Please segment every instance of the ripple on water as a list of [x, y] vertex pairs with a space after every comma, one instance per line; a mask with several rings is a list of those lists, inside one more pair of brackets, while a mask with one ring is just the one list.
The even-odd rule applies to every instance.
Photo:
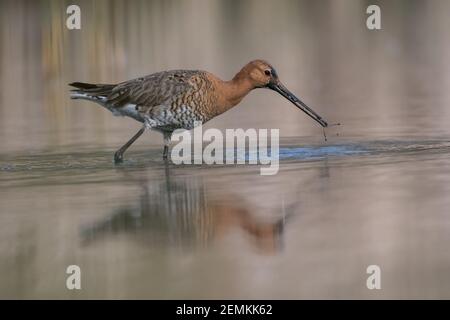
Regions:
[[284, 159], [309, 159], [320, 158], [330, 156], [346, 156], [350, 155], [361, 154], [370, 152], [362, 146], [352, 145], [332, 145], [330, 146], [320, 146], [298, 147], [280, 148], [279, 155], [281, 160]]
[[[450, 141], [446, 139], [437, 140], [416, 141], [399, 140], [395, 141], [369, 141], [328, 145], [317, 145], [297, 146], [301, 143], [293, 143], [280, 147], [279, 156], [281, 161], [308, 161], [331, 157], [335, 158], [344, 157], [366, 156], [391, 157], [398, 155], [421, 153], [448, 153], [450, 149]], [[115, 168], [112, 159], [113, 151], [96, 151], [74, 152], [67, 151], [63, 153], [43, 153], [27, 155], [11, 155], [0, 157], [0, 171], [5, 173], [16, 172], [39, 172], [43, 174], [53, 174], [67, 172], [80, 172], [95, 171]], [[137, 150], [129, 152], [122, 166], [131, 167], [162, 165], [160, 148], [150, 150]], [[236, 152], [237, 159], [245, 156], [246, 160], [257, 158], [257, 154], [244, 154]]]

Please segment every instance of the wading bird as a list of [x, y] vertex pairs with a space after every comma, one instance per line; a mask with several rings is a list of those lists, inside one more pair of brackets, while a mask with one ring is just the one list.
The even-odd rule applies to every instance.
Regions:
[[161, 132], [164, 138], [164, 145], [163, 158], [167, 160], [171, 136], [174, 130], [179, 129], [193, 130], [195, 123], [204, 123], [235, 106], [252, 90], [258, 88], [268, 88], [279, 93], [316, 121], [323, 127], [328, 127], [327, 122], [294, 95], [281, 83], [275, 70], [270, 64], [262, 60], [254, 60], [246, 65], [229, 81], [224, 81], [209, 72], [196, 70], [178, 70], [158, 72], [150, 75], [116, 84], [92, 84], [76, 82], [69, 84], [76, 88], [71, 94], [71, 99], [83, 99], [98, 103], [116, 115], [128, 116], [144, 124], [142, 128], [114, 154], [115, 163], [123, 161], [123, 154], [148, 128]]

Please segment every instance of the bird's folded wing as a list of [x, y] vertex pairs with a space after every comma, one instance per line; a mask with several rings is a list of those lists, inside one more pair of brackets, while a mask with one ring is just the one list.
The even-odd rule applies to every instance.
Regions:
[[141, 107], [142, 112], [145, 112], [145, 108], [152, 108], [153, 106], [166, 105], [172, 100], [182, 94], [188, 92], [192, 87], [188, 80], [194, 75], [195, 71], [176, 70], [157, 73], [144, 77], [135, 79], [118, 84], [107, 97], [107, 103], [114, 107], [121, 107], [127, 104], [134, 104]]

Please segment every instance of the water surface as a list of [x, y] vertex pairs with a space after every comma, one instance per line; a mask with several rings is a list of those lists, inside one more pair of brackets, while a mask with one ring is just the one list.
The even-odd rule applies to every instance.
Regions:
[[[0, 277], [0, 298], [353, 298], [450, 298], [450, 214], [450, 106], [448, 58], [450, 54], [448, 36], [450, 3], [445, 1], [381, 1], [383, 31], [368, 31], [365, 26], [366, 1], [189, 1], [79, 1], [83, 15], [82, 30], [69, 32], [64, 26], [66, 1], [4, 1], [0, 2]], [[117, 82], [166, 69], [189, 68], [207, 69], [228, 80], [246, 61], [263, 57], [271, 62], [286, 85], [331, 123], [342, 122], [342, 126], [329, 128], [327, 143], [316, 124], [273, 92], [256, 89], [241, 105], [205, 125], [210, 128], [280, 128], [280, 170], [275, 176], [260, 176], [259, 165], [175, 165], [161, 161], [162, 140], [156, 133], [146, 134], [126, 153], [123, 165], [113, 165], [113, 152], [140, 128], [133, 120], [115, 117], [91, 103], [69, 100], [67, 83], [74, 81], [106, 83]], [[82, 291], [66, 290], [66, 267], [75, 264], [82, 268]], [[368, 290], [366, 268], [374, 263], [382, 269], [382, 290]]]

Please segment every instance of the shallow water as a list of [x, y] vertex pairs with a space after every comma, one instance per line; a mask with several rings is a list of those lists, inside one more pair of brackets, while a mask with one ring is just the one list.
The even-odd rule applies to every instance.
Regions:
[[[377, 33], [365, 29], [366, 2], [362, 1], [160, 1], [79, 1], [84, 17], [82, 30], [70, 32], [64, 26], [65, 10], [64, 1], [0, 1], [0, 272], [0, 298], [450, 298], [450, 210], [450, 107], [448, 60], [450, 45], [448, 39], [450, 2], [439, 1], [382, 1], [383, 30]], [[126, 152], [124, 164], [113, 165], [113, 152], [139, 129], [139, 124], [127, 119], [114, 117], [94, 104], [67, 99], [69, 81], [117, 82], [164, 69], [197, 68], [209, 70], [228, 80], [246, 61], [261, 57], [272, 62], [285, 85], [331, 123], [340, 122], [342, 126], [327, 129], [328, 141], [323, 141], [321, 129], [293, 106], [269, 90], [256, 90], [234, 109], [206, 124], [206, 128], [280, 128], [280, 171], [274, 176], [260, 176], [260, 165], [175, 165], [161, 161], [161, 137], [154, 132], [142, 138]], [[81, 291], [66, 289], [66, 267], [75, 264], [82, 269]], [[381, 269], [381, 290], [367, 290], [367, 266], [378, 265]]]
[[[277, 298], [405, 297], [447, 296], [450, 288], [442, 279], [450, 262], [448, 248], [450, 220], [448, 216], [450, 180], [450, 138], [420, 141], [393, 140], [336, 144], [324, 143], [299, 146], [302, 139], [291, 139], [280, 148], [280, 171], [276, 176], [262, 177], [256, 165], [213, 166], [164, 164], [160, 159], [161, 149], [130, 150], [124, 164], [116, 166], [112, 163], [112, 150], [99, 151], [91, 150], [42, 153], [0, 157], [1, 178], [0, 183], [2, 221], [0, 270], [4, 276], [1, 287], [2, 297], [77, 298], [223, 298], [230, 297]], [[83, 289], [77, 294], [64, 289], [66, 267], [71, 264], [79, 265], [83, 271]], [[371, 264], [381, 265], [383, 272], [383, 290], [379, 293], [365, 289], [366, 267]]]

